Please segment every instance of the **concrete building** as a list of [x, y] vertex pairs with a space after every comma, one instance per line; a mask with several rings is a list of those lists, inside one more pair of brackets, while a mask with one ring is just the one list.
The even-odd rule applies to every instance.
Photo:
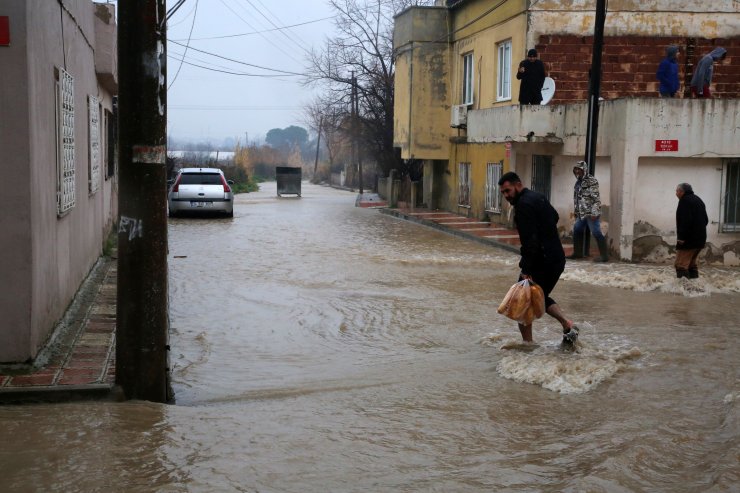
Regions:
[[[395, 18], [394, 45], [396, 60], [394, 141], [404, 158], [423, 162], [423, 200], [424, 205], [511, 225], [511, 210], [498, 191], [497, 180], [505, 171], [516, 171], [528, 187], [546, 194], [559, 212], [561, 235], [570, 236], [572, 228], [573, 163], [584, 158], [586, 141], [588, 78], [592, 53], [595, 0], [510, 0], [491, 2], [480, 0], [447, 0], [430, 7], [411, 7]], [[738, 139], [740, 96], [740, 16], [735, 2], [724, 0], [698, 5], [687, 0], [624, 1], [612, 0], [606, 17], [599, 126], [595, 174], [601, 185], [603, 213], [611, 253], [624, 260], [669, 260], [675, 244], [675, 186], [688, 181], [707, 204], [711, 223], [708, 228], [710, 246], [704, 254], [706, 260], [740, 264], [740, 146]], [[517, 65], [529, 48], [536, 48], [556, 86], [554, 98], [546, 106], [518, 105]], [[727, 61], [715, 65], [712, 87], [715, 100], [691, 100], [687, 88], [696, 61], [718, 45], [728, 49]], [[667, 45], [679, 45], [682, 89], [677, 98], [659, 99], [655, 73]]]
[[0, 299], [0, 362], [23, 362], [35, 357], [72, 300], [78, 288], [100, 256], [117, 214], [117, 200], [114, 97], [117, 93], [116, 30], [114, 5], [93, 3], [89, 0], [0, 0], [0, 152], [3, 174], [3, 192], [0, 196], [0, 251], [0, 278], [4, 287]]

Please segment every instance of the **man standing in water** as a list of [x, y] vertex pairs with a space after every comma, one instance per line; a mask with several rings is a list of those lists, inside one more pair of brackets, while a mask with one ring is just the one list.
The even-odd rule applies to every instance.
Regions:
[[[563, 345], [574, 345], [578, 335], [578, 329], [573, 322], [567, 319], [561, 309], [549, 295], [556, 284], [565, 267], [565, 256], [557, 229], [558, 215], [544, 195], [525, 188], [517, 174], [509, 171], [501, 177], [498, 184], [504, 197], [515, 209], [515, 221], [521, 244], [521, 259], [519, 265], [521, 271], [519, 280], [527, 279], [532, 280], [540, 286], [544, 292], [546, 312], [561, 323], [563, 330]], [[532, 324], [526, 325], [519, 323], [519, 329], [524, 341], [532, 342]]]
[[692, 186], [687, 183], [682, 183], [677, 186], [675, 193], [679, 201], [676, 212], [677, 237], [675, 266], [677, 278], [686, 277], [690, 279], [699, 278], [697, 259], [700, 252], [705, 246], [707, 237], [706, 228], [708, 221], [705, 205], [700, 197], [694, 194]]
[[597, 262], [608, 262], [608, 249], [606, 240], [602, 233], [600, 224], [601, 206], [598, 180], [588, 172], [588, 164], [584, 161], [578, 161], [573, 168], [573, 172], [576, 179], [574, 186], [574, 212], [576, 219], [573, 231], [573, 255], [568, 258], [575, 259], [582, 258], [585, 253], [586, 229], [590, 230], [597, 242], [600, 255], [593, 260]]

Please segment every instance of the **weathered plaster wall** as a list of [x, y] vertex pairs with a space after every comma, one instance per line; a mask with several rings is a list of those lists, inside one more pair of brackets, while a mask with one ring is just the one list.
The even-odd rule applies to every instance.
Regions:
[[429, 9], [411, 8], [397, 16], [394, 37], [396, 64], [394, 108], [394, 146], [399, 147], [403, 159], [446, 159], [449, 154], [449, 144], [450, 94], [449, 53], [446, 41], [446, 9], [433, 8]]
[[[10, 237], [10, 250], [19, 254], [11, 259], [18, 264], [11, 266], [0, 263], [0, 271], [9, 269], [14, 276], [21, 274], [14, 289], [21, 293], [3, 308], [0, 337], [0, 361], [22, 361], [34, 357], [73, 298], [79, 286], [101, 253], [103, 241], [113, 219], [104, 213], [113, 213], [114, 184], [104, 184], [104, 170], [101, 169], [99, 188], [96, 193], [89, 193], [89, 132], [88, 95], [99, 97], [105, 108], [111, 109], [111, 96], [98, 84], [94, 61], [95, 25], [94, 6], [90, 0], [65, 0], [64, 4], [39, 0], [21, 2], [23, 14], [15, 7], [19, 2], [0, 0], [0, 9], [11, 12], [14, 44], [12, 54], [16, 58], [13, 66], [26, 68], [12, 83], [1, 85], [0, 94], [17, 104], [2, 107], [14, 113], [4, 113], [3, 120], [13, 121], [13, 130], [7, 134], [18, 142], [12, 143], [20, 153], [4, 163], [12, 167], [6, 175], [20, 179], [17, 189], [24, 197], [13, 203], [4, 203], [9, 195], [3, 195], [2, 219], [9, 215], [17, 234]], [[55, 67], [63, 68], [74, 77], [75, 206], [61, 217], [57, 217], [57, 160]], [[13, 320], [21, 322], [16, 325], [6, 325]]]
[[28, 138], [30, 122], [28, 112], [29, 101], [28, 84], [28, 63], [26, 37], [26, 22], [27, 8], [23, 0], [12, 1], [2, 0], [0, 4], [0, 12], [9, 17], [11, 46], [0, 48], [0, 105], [2, 111], [0, 118], [0, 153], [2, 157], [3, 189], [0, 200], [0, 276], [4, 288], [0, 296], [0, 361], [17, 361], [27, 358], [27, 349], [30, 345], [31, 314], [28, 308], [31, 303], [31, 205], [30, 168], [28, 164], [31, 150]]

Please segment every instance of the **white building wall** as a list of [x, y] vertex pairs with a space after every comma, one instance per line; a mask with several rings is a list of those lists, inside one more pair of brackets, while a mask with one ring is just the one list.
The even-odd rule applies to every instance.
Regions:
[[[675, 224], [675, 186], [681, 182], [691, 183], [707, 204], [710, 220], [716, 222], [708, 227], [708, 240], [718, 251], [733, 247], [740, 238], [739, 233], [719, 234], [722, 167], [724, 159], [740, 157], [740, 101], [732, 99], [695, 100], [685, 99], [634, 98], [601, 102], [597, 147], [596, 176], [599, 180], [603, 203], [607, 206], [608, 237], [611, 250], [625, 260], [633, 260], [634, 241], [647, 235], [641, 225], [645, 223], [655, 224], [664, 244], [675, 245]], [[527, 181], [531, 175], [527, 167], [532, 155], [539, 153], [543, 143], [556, 148], [553, 175], [552, 202], [561, 217], [560, 229], [567, 232], [572, 226], [572, 163], [581, 159], [585, 151], [586, 103], [545, 107], [509, 107], [472, 111], [468, 115], [468, 142], [514, 142], [516, 153], [511, 165]], [[666, 152], [656, 150], [656, 140], [677, 140], [678, 150]], [[660, 189], [655, 202], [649, 201], [650, 190], [655, 197], [656, 189]], [[731, 261], [740, 255], [734, 254], [724, 256]]]

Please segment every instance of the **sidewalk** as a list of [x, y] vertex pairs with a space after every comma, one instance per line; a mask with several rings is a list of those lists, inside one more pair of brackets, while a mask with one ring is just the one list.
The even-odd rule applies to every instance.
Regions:
[[111, 398], [115, 374], [116, 281], [117, 263], [116, 258], [101, 258], [83, 283], [63, 318], [55, 328], [49, 341], [31, 364], [0, 365], [0, 404], [36, 402], [51, 402]]
[[[489, 245], [494, 246], [516, 253], [520, 253], [520, 244], [518, 232], [514, 229], [510, 229], [500, 225], [488, 222], [484, 222], [449, 212], [441, 211], [431, 211], [425, 208], [417, 208], [411, 209], [407, 208], [389, 209], [379, 209], [383, 213], [421, 224], [458, 236]], [[563, 243], [566, 256], [572, 254], [573, 246], [569, 243]]]

